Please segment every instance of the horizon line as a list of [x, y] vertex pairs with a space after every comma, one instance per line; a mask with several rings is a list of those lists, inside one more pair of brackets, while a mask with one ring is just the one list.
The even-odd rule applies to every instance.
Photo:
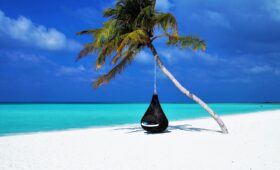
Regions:
[[[58, 101], [52, 102], [41, 102], [33, 101], [23, 102], [19, 101], [17, 102], [0, 102], [0, 104], [148, 104], [151, 102], [92, 102], [88, 101], [84, 102], [70, 102], [72, 101], [64, 102], [56, 102]], [[248, 101], [246, 102], [206, 102], [209, 104], [280, 104], [280, 102], [273, 102], [269, 101], [261, 102], [254, 102]], [[161, 102], [161, 104], [196, 104], [198, 103], [192, 102]]]

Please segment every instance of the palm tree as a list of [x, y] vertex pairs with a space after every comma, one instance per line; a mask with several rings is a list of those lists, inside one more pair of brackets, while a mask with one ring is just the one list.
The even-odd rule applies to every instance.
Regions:
[[[100, 77], [94, 81], [93, 86], [97, 88], [102, 85], [107, 83], [111, 80], [118, 74], [119, 74], [134, 60], [137, 55], [144, 47], [148, 47], [151, 51], [159, 67], [181, 92], [204, 108], [216, 121], [219, 125], [223, 133], [229, 133], [225, 125], [218, 115], [205, 103], [199, 98], [183, 87], [167, 69], [163, 64], [153, 44], [153, 42], [159, 38], [164, 37], [168, 37], [167, 46], [177, 46], [181, 48], [191, 48], [194, 50], [205, 50], [206, 46], [205, 42], [194, 36], [180, 36], [178, 33], [178, 26], [175, 17], [170, 13], [164, 13], [155, 10], [155, 6], [156, 0], [117, 0], [115, 7], [104, 10], [103, 16], [109, 18], [103, 25], [103, 27], [96, 29], [85, 30], [78, 33], [78, 35], [87, 34], [93, 36], [94, 41], [84, 45], [84, 47], [78, 55], [77, 60], [94, 53], [98, 54], [96, 62], [96, 69], [100, 69], [104, 65], [106, 60], [111, 56], [113, 56], [111, 63], [113, 67], [108, 73]], [[155, 29], [162, 29], [163, 34], [159, 35], [155, 35]]]

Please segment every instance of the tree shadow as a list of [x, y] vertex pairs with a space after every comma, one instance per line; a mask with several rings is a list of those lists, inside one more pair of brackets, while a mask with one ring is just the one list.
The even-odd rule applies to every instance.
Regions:
[[122, 130], [125, 131], [123, 130], [128, 131], [127, 134], [130, 133], [144, 132], [144, 130], [140, 127], [142, 126], [136, 126], [132, 127], [129, 127], [117, 128], [113, 130]]
[[172, 131], [179, 130], [183, 131], [196, 132], [209, 132], [222, 133], [222, 131], [210, 129], [201, 128], [195, 127], [191, 127], [193, 126], [189, 124], [186, 124], [182, 125], [171, 125], [167, 128]]
[[127, 134], [141, 132], [150, 135], [154, 135], [168, 133], [172, 132], [168, 130], [168, 129], [160, 133], [151, 133], [147, 132], [144, 130], [143, 130], [141, 126], [136, 126], [132, 127], [129, 127], [117, 128], [113, 130], [118, 130], [129, 131], [125, 133]]
[[147, 132], [142, 129], [141, 126], [135, 126], [129, 127], [117, 128], [113, 130], [120, 130], [127, 131], [126, 134], [135, 133], [143, 132], [150, 135], [153, 135], [166, 133], [170, 133], [174, 131], [180, 131], [197, 132], [208, 132], [221, 133], [223, 132], [218, 130], [208, 129], [202, 128], [192, 127], [192, 125], [188, 124], [185, 124], [181, 125], [169, 125], [166, 131], [165, 131], [161, 133], [155, 133], [157, 134]]

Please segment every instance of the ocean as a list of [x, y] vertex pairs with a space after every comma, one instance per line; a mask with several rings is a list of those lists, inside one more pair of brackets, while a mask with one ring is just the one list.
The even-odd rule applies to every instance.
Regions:
[[[139, 123], [141, 118], [149, 105], [147, 104], [0, 104], [0, 136], [28, 133], [63, 130], [93, 127], [102, 127], [127, 124]], [[210, 117], [208, 113], [202, 109], [198, 104], [162, 104], [163, 109], [169, 120], [172, 121], [205, 117]], [[219, 115], [242, 114], [251, 112], [280, 109], [280, 104], [209, 104]]]

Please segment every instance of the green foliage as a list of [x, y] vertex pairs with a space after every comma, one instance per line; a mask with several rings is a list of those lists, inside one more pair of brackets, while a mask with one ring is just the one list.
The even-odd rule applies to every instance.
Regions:
[[[147, 47], [156, 39], [164, 36], [168, 37], [167, 45], [172, 46], [177, 46], [181, 48], [191, 48], [195, 50], [201, 49], [205, 50], [206, 47], [205, 42], [196, 37], [188, 36], [178, 36], [178, 27], [176, 19], [171, 13], [163, 13], [155, 10], [155, 6], [156, 0], [117, 0], [115, 7], [106, 9], [102, 14], [109, 19], [104, 23], [102, 27], [98, 29], [86, 30], [76, 33], [79, 35], [92, 35], [93, 39], [93, 42], [84, 45], [84, 47], [78, 55], [77, 60], [83, 58], [92, 54], [97, 53], [96, 66], [96, 70], [102, 67], [110, 56], [115, 55], [111, 61], [114, 66], [111, 71], [97, 79], [94, 83], [94, 87], [97, 87], [108, 82], [125, 69], [127, 65], [129, 65], [141, 50], [145, 47]], [[158, 35], [154, 36], [155, 29], [159, 29], [163, 30], [164, 34], [159, 36]]]
[[174, 31], [174, 35], [178, 35], [178, 27], [176, 19], [171, 13], [156, 13], [154, 20], [155, 20], [155, 24], [159, 27], [163, 29], [166, 34], [169, 28]]
[[195, 50], [199, 50], [200, 49], [205, 50], [206, 48], [206, 44], [202, 39], [201, 41], [198, 37], [192, 36], [180, 36], [182, 37], [177, 36], [167, 35], [169, 39], [167, 43], [168, 46], [177, 46], [181, 48], [191, 48]]
[[142, 48], [134, 48], [129, 50], [123, 54], [123, 58], [118, 64], [113, 67], [113, 69], [106, 74], [98, 78], [93, 84], [94, 87], [97, 88], [101, 85], [104, 84], [108, 83], [111, 79], [113, 79], [116, 75], [121, 73], [126, 67], [126, 66], [130, 64], [138, 53], [138, 52], [142, 50]]

